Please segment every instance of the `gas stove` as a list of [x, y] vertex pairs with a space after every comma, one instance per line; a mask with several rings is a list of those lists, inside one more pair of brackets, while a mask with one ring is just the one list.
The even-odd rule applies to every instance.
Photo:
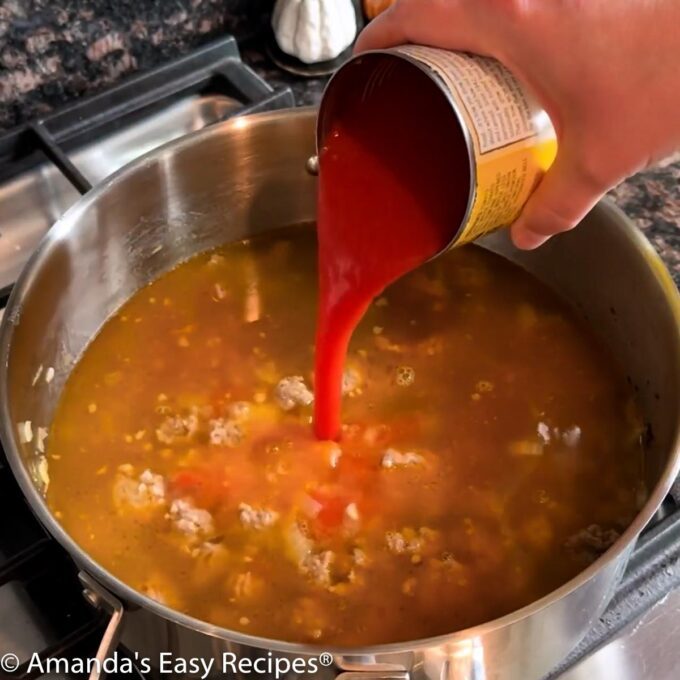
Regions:
[[[241, 61], [235, 41], [228, 37], [166, 65], [127, 80], [123, 84], [36, 121], [0, 135], [0, 307], [4, 304], [18, 273], [53, 222], [83, 193], [131, 160], [164, 143], [227, 118], [254, 112], [294, 106], [294, 99], [289, 88], [273, 89]], [[3, 456], [0, 452], [0, 633], [0, 661], [9, 658], [14, 670], [0, 669], [0, 678], [47, 678], [65, 680], [84, 676], [67, 671], [44, 675], [28, 662], [37, 653], [41, 659], [93, 659], [106, 632], [109, 615], [86, 600], [77, 568], [66, 553], [49, 537], [29, 510]], [[680, 654], [673, 640], [680, 628], [680, 564], [680, 498], [670, 494], [640, 539], [623, 579], [607, 611], [578, 646], [545, 680], [595, 680], [602, 678], [619, 680], [674, 679]], [[107, 677], [152, 679], [121, 644], [117, 650], [120, 671]]]

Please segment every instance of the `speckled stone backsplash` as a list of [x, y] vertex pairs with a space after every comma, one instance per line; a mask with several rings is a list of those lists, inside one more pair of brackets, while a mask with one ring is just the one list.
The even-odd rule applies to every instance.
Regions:
[[79, 96], [96, 92], [138, 70], [149, 68], [227, 33], [243, 38], [256, 32], [274, 0], [0, 0], [0, 131], [47, 112]]

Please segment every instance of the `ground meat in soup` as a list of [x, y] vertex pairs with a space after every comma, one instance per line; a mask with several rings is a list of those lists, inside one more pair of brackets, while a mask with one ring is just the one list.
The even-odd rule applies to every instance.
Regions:
[[317, 442], [311, 435], [313, 345], [316, 308], [316, 253], [313, 229], [297, 228], [195, 257], [137, 293], [102, 329], [68, 381], [48, 437], [43, 439], [49, 476], [48, 502], [74, 539], [109, 571], [150, 597], [212, 624], [268, 637], [327, 645], [358, 645], [415, 639], [447, 633], [503, 615], [559, 587], [610, 547], [634, 515], [642, 477], [639, 425], [625, 380], [609, 356], [554, 295], [521, 270], [478, 247], [465, 247], [438, 259], [388, 289], [370, 308], [351, 343], [343, 387], [343, 432], [340, 442]]

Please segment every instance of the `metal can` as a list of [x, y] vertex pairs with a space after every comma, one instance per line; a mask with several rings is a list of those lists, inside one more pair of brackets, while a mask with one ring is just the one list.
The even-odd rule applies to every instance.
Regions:
[[[519, 215], [525, 203], [556, 156], [557, 146], [555, 131], [547, 114], [511, 73], [499, 62], [492, 58], [416, 45], [406, 45], [384, 50], [378, 50], [357, 55], [344, 64], [331, 79], [322, 97], [317, 128], [317, 149], [322, 148], [324, 139], [331, 129], [338, 108], [347, 98], [362, 97], [379, 86], [386, 77], [399, 78], [400, 69], [418, 69], [426, 79], [446, 97], [451, 111], [451, 125], [458, 125], [465, 141], [467, 159], [456, 159], [470, 168], [467, 206], [461, 223], [453, 226], [449, 247], [469, 242], [498, 228], [510, 225]], [[394, 114], [399, 115], [397, 101]], [[424, 125], [428, 121], [424, 110]], [[408, 97], [410, 92], [404, 91], [403, 96]]]

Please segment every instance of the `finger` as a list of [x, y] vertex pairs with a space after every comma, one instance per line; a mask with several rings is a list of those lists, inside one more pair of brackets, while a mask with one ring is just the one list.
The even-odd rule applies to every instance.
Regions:
[[356, 53], [410, 43], [456, 50], [470, 51], [480, 54], [492, 54], [487, 47], [486, 31], [481, 28], [480, 23], [473, 20], [471, 4], [465, 0], [452, 0], [446, 3], [433, 0], [399, 0], [368, 24], [358, 37], [355, 47]]
[[559, 152], [554, 164], [545, 175], [525, 206], [520, 216], [511, 227], [511, 236], [514, 243], [518, 248], [528, 250], [540, 246], [553, 235], [570, 230], [577, 225], [606, 191], [606, 187], [600, 187], [583, 175], [578, 166], [566, 152]]
[[360, 33], [355, 44], [354, 52], [357, 53], [375, 49], [381, 49], [411, 42], [408, 36], [407, 25], [400, 19], [397, 4], [391, 6], [370, 22]]

